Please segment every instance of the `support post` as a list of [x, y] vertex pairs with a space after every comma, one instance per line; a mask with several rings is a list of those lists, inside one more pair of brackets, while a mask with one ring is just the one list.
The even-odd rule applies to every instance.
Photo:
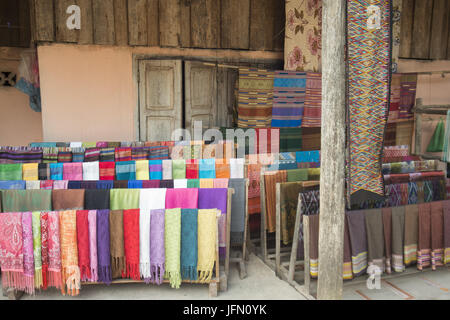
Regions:
[[346, 66], [345, 62], [346, 24], [346, 0], [323, 0], [322, 53], [322, 120], [321, 131], [321, 164], [320, 187], [319, 260], [319, 266], [317, 300], [332, 299], [338, 300], [342, 298], [343, 277], [343, 254], [344, 232], [345, 202], [345, 152], [346, 114], [345, 110], [346, 102]]

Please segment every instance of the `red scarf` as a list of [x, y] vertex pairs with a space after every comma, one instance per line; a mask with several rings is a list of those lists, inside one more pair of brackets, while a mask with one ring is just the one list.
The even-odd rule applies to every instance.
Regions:
[[90, 265], [90, 255], [89, 244], [90, 246], [89, 237], [89, 228], [88, 215], [89, 211], [84, 210], [82, 211], [77, 211], [76, 216], [77, 243], [78, 247], [78, 263], [80, 270], [80, 275], [81, 281], [86, 281], [91, 278]]
[[41, 215], [41, 250], [42, 270], [43, 284], [43, 288], [45, 291], [48, 287], [48, 267], [49, 263], [48, 248], [48, 212], [42, 212]]
[[139, 234], [139, 209], [132, 209], [130, 210], [124, 210], [123, 215], [124, 237], [124, 243], [126, 266], [126, 277], [135, 280], [140, 280], [139, 261], [140, 256], [139, 249], [140, 249], [139, 244], [140, 235]]
[[186, 179], [198, 179], [199, 177], [199, 168], [198, 161], [195, 159], [190, 159], [186, 160]]
[[115, 162], [100, 162], [99, 165], [99, 170], [100, 180], [114, 180], [115, 178]]

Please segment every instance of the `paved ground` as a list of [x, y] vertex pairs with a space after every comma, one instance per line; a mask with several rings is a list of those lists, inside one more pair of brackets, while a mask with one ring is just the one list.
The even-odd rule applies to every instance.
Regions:
[[[88, 285], [82, 286], [79, 297], [64, 297], [55, 289], [49, 289], [48, 291], [39, 293], [35, 296], [30, 296], [24, 295], [22, 299], [27, 300], [66, 299], [85, 299], [106, 300], [110, 299], [131, 300], [142, 300], [146, 299], [155, 300], [205, 300], [209, 299], [208, 290], [208, 285], [195, 285], [183, 284], [179, 290], [173, 289], [167, 284], [159, 286], [140, 284], [118, 284], [110, 286], [100, 285]], [[249, 262], [247, 266], [248, 276], [245, 280], [240, 280], [238, 269], [235, 265], [230, 266], [230, 276], [227, 292], [220, 292], [218, 297], [213, 299], [246, 300], [275, 300], [279, 299], [294, 300], [305, 299], [302, 295], [285, 282], [277, 278], [272, 270], [268, 267], [259, 259], [251, 253]], [[7, 298], [0, 295], [0, 300]]]

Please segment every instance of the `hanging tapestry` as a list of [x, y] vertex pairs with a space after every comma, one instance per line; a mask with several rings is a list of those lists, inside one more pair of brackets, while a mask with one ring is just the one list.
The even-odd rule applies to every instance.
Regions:
[[308, 72], [306, 78], [306, 86], [305, 107], [302, 128], [311, 127], [321, 127], [321, 117], [322, 95], [322, 74], [318, 73]]
[[238, 111], [238, 127], [242, 128], [259, 127], [270, 127], [272, 118], [273, 83], [274, 72], [269, 70], [245, 68], [240, 68], [239, 73]]
[[412, 108], [414, 107], [416, 98], [417, 74], [412, 73], [410, 74], [402, 74], [401, 79], [400, 97], [399, 114], [399, 119], [413, 119], [414, 116], [412, 112]]
[[304, 71], [312, 71], [316, 72], [321, 70], [322, 29], [322, 0], [286, 0], [286, 7], [285, 45], [285, 55], [284, 59], [285, 63], [285, 70]]
[[388, 118], [389, 122], [398, 120], [399, 116], [399, 112], [401, 95], [401, 83], [402, 75], [400, 74], [392, 74], [391, 84], [390, 103], [389, 112], [389, 116]]
[[350, 156], [349, 171], [349, 182], [350, 204], [357, 204], [367, 200], [381, 200], [384, 195], [384, 190], [381, 172], [381, 156], [384, 134], [388, 112], [389, 100], [390, 72], [390, 0], [357, 0], [348, 2], [347, 14], [348, 22], [348, 72], [349, 118], [350, 122], [349, 135]]
[[272, 123], [272, 127], [301, 127], [304, 108], [306, 84], [306, 73], [302, 72], [288, 71], [275, 71], [273, 95]]

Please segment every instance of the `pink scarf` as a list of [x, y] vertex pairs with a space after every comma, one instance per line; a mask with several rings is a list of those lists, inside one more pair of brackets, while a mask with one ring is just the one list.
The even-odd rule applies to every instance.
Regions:
[[23, 212], [22, 215], [22, 225], [23, 251], [24, 277], [26, 292], [29, 294], [34, 294], [35, 290], [34, 279], [35, 270], [34, 263], [33, 235], [32, 228], [32, 212]]
[[76, 162], [72, 163], [64, 163], [63, 166], [63, 180], [68, 180], [79, 181], [83, 180], [83, 172], [82, 163], [80, 162]]
[[89, 229], [90, 257], [91, 278], [89, 280], [92, 282], [98, 282], [98, 268], [97, 247], [97, 231], [96, 233], [97, 223], [96, 218], [97, 214], [97, 210], [90, 210], [88, 214]]
[[213, 183], [214, 188], [228, 188], [229, 183], [229, 179], [225, 178], [216, 178], [218, 179], [214, 179], [214, 185]]
[[50, 287], [54, 287], [61, 290], [61, 265], [60, 242], [59, 217], [59, 212], [48, 212], [48, 257], [49, 261], [48, 274], [48, 284]]
[[198, 208], [198, 189], [192, 188], [194, 189], [167, 189], [166, 196], [166, 209], [182, 208], [183, 209], [194, 209]]

